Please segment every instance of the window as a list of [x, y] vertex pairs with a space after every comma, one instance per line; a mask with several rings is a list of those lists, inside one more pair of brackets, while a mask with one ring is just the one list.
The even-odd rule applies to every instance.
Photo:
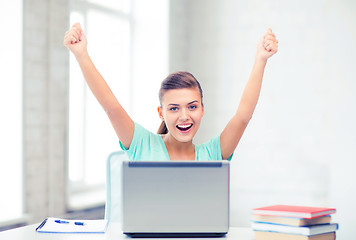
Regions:
[[2, 159], [0, 169], [0, 188], [2, 192], [1, 196], [0, 213], [0, 222], [19, 218], [23, 213], [22, 169], [22, 29], [22, 1], [17, 0], [13, 1], [0, 1], [0, 26], [2, 30], [7, 36], [11, 36], [11, 40], [5, 37], [0, 38], [0, 45], [3, 46], [0, 58], [2, 89], [0, 96], [0, 107], [2, 114], [0, 126], [0, 142]]
[[[142, 0], [86, 0], [73, 0], [71, 6], [71, 16], [70, 23], [80, 22], [88, 39], [88, 51], [97, 68], [109, 85], [115, 95], [131, 117], [138, 121], [148, 128], [152, 127], [156, 128], [159, 124], [159, 119], [154, 120], [157, 105], [156, 101], [159, 83], [167, 75], [168, 63], [168, 5], [167, 0], [146, 1]], [[105, 113], [90, 91], [85, 82], [77, 62], [71, 53], [70, 58], [69, 152], [69, 203], [71, 208], [78, 208], [99, 203], [105, 201], [105, 175], [106, 159], [111, 152], [119, 150], [119, 141]], [[134, 114], [136, 109], [143, 113], [141, 108], [150, 109], [150, 116]], [[82, 194], [91, 194], [84, 198]], [[84, 204], [83, 200], [92, 200]], [[141, 102], [146, 98], [152, 100]]]

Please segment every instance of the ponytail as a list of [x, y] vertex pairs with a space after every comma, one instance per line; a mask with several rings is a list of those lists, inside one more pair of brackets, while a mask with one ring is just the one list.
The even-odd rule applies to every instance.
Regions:
[[157, 133], [158, 134], [167, 134], [168, 132], [168, 130], [164, 121], [162, 121], [161, 125], [160, 125], [158, 130]]

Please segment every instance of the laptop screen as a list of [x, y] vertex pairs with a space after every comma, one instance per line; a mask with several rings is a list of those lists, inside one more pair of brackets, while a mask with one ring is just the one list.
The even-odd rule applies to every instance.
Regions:
[[129, 233], [227, 233], [229, 225], [229, 161], [125, 161], [123, 164], [123, 232]]

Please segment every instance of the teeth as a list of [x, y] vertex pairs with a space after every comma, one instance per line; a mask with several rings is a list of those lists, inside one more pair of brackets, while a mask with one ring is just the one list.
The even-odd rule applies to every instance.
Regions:
[[183, 129], [188, 128], [191, 126], [192, 126], [192, 124], [187, 124], [189, 125], [178, 125], [179, 128], [185, 128]]

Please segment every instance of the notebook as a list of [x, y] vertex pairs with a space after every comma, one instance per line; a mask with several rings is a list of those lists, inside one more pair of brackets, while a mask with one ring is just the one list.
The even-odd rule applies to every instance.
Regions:
[[123, 189], [123, 210], [122, 229], [125, 234], [132, 237], [173, 237], [190, 236], [194, 237], [201, 236], [223, 236], [228, 232], [229, 226], [229, 161], [123, 161]]

